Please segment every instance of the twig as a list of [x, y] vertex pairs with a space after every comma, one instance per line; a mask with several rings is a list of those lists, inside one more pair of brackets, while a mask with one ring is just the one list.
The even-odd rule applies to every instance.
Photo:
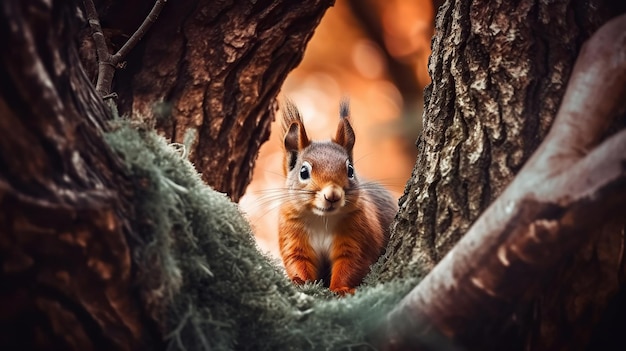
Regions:
[[93, 32], [93, 37], [96, 47], [98, 58], [98, 75], [96, 85], [96, 90], [102, 97], [110, 97], [115, 70], [127, 55], [138, 43], [156, 20], [167, 0], [156, 0], [153, 8], [140, 26], [126, 42], [118, 52], [113, 55], [109, 53], [93, 0], [84, 0], [84, 3], [88, 20]]
[[609, 221], [617, 219], [626, 202], [626, 129], [603, 141], [606, 129], [617, 114], [626, 108], [626, 47], [626, 15], [622, 15], [601, 27], [584, 46], [578, 58], [552, 129], [539, 148], [502, 195], [487, 209], [458, 243], [416, 288], [412, 290], [393, 310], [373, 338], [380, 350], [416, 348], [427, 343], [423, 340], [434, 334], [470, 347], [480, 343], [481, 333], [506, 319], [518, 303], [536, 295], [541, 289], [541, 283], [550, 277], [560, 260], [576, 251], [593, 231]]
[[111, 56], [108, 50], [103, 32], [101, 27], [96, 9], [93, 0], [84, 0], [85, 7], [89, 24], [93, 32], [92, 35], [96, 48], [98, 60], [98, 76], [96, 86], [96, 90], [102, 97], [109, 94], [115, 67], [111, 62]]
[[154, 6], [141, 25], [122, 47], [114, 56], [114, 60], [116, 64], [122, 61], [133, 47], [137, 45], [137, 44], [147, 32], [152, 25], [157, 19], [161, 11], [167, 0], [157, 0]]

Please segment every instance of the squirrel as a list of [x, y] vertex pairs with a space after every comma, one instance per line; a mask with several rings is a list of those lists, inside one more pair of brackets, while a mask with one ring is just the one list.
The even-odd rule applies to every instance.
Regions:
[[339, 295], [352, 294], [376, 261], [383, 254], [388, 242], [390, 224], [397, 210], [397, 203], [389, 192], [377, 183], [360, 180], [354, 168], [353, 159], [353, 147], [355, 143], [355, 134], [349, 122], [349, 102], [344, 99], [340, 104], [340, 118], [335, 137], [328, 141], [309, 141], [300, 113], [291, 101], [285, 101], [282, 123], [284, 150], [283, 170], [286, 177], [287, 194], [280, 205], [279, 216], [279, 249], [288, 277], [299, 286], [307, 281], [323, 280], [324, 286]]

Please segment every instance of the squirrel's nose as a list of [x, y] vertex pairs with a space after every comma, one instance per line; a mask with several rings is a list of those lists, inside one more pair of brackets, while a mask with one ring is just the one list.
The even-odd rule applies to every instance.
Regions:
[[324, 195], [324, 199], [329, 202], [332, 203], [334, 203], [340, 200], [341, 199], [340, 195], [335, 192], [331, 192], [328, 197], [325, 193]]

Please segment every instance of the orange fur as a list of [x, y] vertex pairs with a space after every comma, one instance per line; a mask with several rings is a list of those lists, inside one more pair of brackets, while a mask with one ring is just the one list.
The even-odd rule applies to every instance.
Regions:
[[370, 267], [384, 251], [388, 240], [390, 222], [397, 208], [395, 201], [385, 189], [374, 183], [364, 183], [359, 181], [352, 164], [352, 148], [356, 139], [347, 117], [347, 103], [341, 106], [341, 119], [335, 136], [331, 142], [313, 142], [308, 139], [299, 113], [293, 104], [288, 103], [283, 119], [283, 131], [285, 152], [284, 169], [287, 179], [287, 196], [281, 205], [279, 219], [279, 248], [287, 274], [294, 283], [301, 284], [307, 281], [324, 279], [330, 290], [342, 295], [353, 292], [368, 272]]

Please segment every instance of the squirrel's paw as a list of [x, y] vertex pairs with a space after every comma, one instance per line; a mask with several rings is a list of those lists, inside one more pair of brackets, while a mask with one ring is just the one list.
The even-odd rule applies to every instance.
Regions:
[[340, 296], [344, 296], [347, 294], [352, 294], [352, 296], [355, 292], [355, 288], [351, 288], [346, 286], [342, 287], [336, 288], [335, 289], [331, 289], [333, 292]]
[[292, 278], [292, 282], [297, 285], [301, 285], [305, 284], [305, 280], [304, 280], [297, 276], [296, 276]]

